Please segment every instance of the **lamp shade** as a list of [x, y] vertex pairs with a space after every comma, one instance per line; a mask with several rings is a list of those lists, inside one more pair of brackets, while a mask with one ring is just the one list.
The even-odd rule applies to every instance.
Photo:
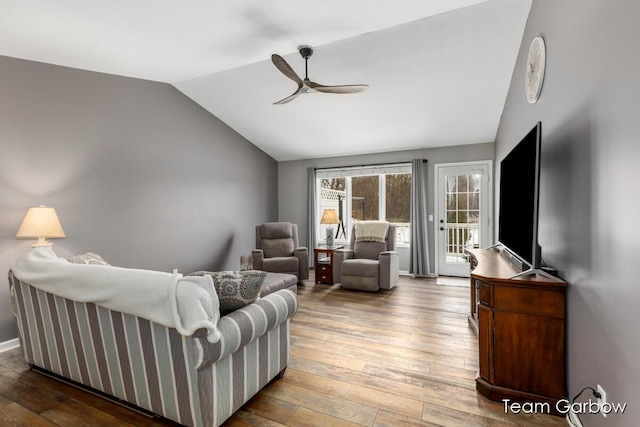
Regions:
[[323, 224], [339, 224], [340, 222], [337, 213], [335, 209], [325, 209], [322, 216], [320, 223]]
[[54, 208], [48, 207], [41, 205], [42, 206], [29, 208], [29, 209], [15, 237], [21, 239], [37, 238], [38, 242], [33, 246], [47, 246], [52, 244], [47, 242], [45, 238], [64, 238], [66, 237]]

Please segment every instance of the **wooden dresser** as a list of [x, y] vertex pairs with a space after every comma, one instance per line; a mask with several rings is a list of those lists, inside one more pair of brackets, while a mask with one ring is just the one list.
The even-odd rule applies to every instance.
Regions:
[[478, 334], [479, 348], [479, 374], [476, 380], [476, 391], [494, 401], [509, 399], [513, 401], [549, 403], [549, 407], [554, 410], [557, 401], [566, 397], [565, 309], [567, 283], [535, 275], [512, 279], [519, 271], [498, 252], [484, 249], [470, 249], [471, 275], [471, 313], [468, 321]]

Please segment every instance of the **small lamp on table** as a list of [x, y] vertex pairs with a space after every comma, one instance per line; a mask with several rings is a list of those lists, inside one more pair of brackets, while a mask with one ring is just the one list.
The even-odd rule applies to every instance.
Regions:
[[323, 224], [328, 224], [328, 227], [326, 229], [326, 246], [333, 246], [334, 241], [332, 224], [339, 224], [340, 222], [337, 213], [335, 209], [325, 209], [322, 216], [320, 223]]

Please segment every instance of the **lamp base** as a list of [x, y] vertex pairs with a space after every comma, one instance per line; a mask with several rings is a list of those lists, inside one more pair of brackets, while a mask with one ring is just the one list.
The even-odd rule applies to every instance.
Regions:
[[47, 239], [43, 237], [39, 237], [37, 241], [30, 246], [34, 248], [39, 247], [44, 247], [53, 246], [53, 243], [49, 241], [45, 240]]
[[333, 228], [331, 227], [327, 227], [326, 230], [326, 245], [329, 246], [333, 246], [334, 242], [333, 233]]

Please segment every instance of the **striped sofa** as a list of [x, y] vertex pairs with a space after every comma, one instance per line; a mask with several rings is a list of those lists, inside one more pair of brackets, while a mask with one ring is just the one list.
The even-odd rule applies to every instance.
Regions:
[[192, 336], [183, 336], [175, 329], [166, 327], [142, 318], [108, 309], [92, 303], [79, 302], [57, 296], [20, 281], [10, 269], [11, 307], [16, 318], [25, 361], [30, 364], [187, 426], [219, 426], [272, 379], [282, 374], [289, 361], [289, 320], [297, 310], [297, 295], [289, 289], [278, 290], [249, 305], [220, 318], [217, 325], [222, 337], [216, 344], [208, 343], [205, 330], [199, 330]]

